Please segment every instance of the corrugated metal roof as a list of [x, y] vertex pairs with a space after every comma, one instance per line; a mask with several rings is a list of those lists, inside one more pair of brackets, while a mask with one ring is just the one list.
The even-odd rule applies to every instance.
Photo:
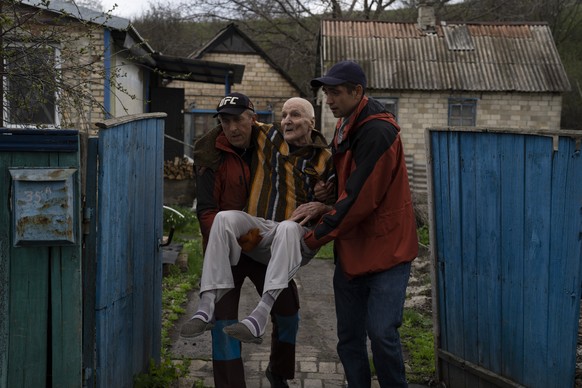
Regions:
[[553, 92], [564, 92], [571, 88], [558, 53], [549, 26], [544, 23], [514, 23], [510, 24], [492, 23], [440, 23], [434, 33], [425, 33], [414, 23], [400, 23], [373, 21], [323, 20], [321, 26], [321, 55], [324, 72], [337, 61], [349, 59], [360, 63], [368, 75], [368, 89], [487, 91]]
[[130, 21], [127, 19], [119, 17], [100, 11], [88, 8], [84, 6], [79, 6], [65, 0], [51, 0], [50, 2], [39, 0], [21, 0], [21, 4], [29, 5], [37, 8], [44, 9], [49, 11], [67, 15], [84, 21], [102, 25], [109, 28], [122, 31], [127, 30], [130, 26]]

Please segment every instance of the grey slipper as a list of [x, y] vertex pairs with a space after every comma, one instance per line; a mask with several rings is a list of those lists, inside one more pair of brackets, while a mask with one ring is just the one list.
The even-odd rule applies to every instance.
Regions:
[[180, 333], [180, 336], [184, 338], [193, 338], [199, 336], [208, 330], [212, 329], [214, 325], [212, 322], [204, 322], [202, 319], [194, 318], [182, 325]]
[[230, 336], [244, 343], [250, 343], [261, 344], [263, 340], [262, 337], [255, 337], [243, 323], [239, 322], [232, 325], [226, 327], [222, 330]]

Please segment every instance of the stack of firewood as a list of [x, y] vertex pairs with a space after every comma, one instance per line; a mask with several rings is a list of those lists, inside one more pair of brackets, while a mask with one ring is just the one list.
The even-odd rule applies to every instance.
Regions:
[[164, 179], [177, 180], [193, 179], [194, 177], [193, 163], [192, 160], [186, 157], [181, 158], [179, 157], [175, 157], [174, 160], [166, 160], [164, 163]]

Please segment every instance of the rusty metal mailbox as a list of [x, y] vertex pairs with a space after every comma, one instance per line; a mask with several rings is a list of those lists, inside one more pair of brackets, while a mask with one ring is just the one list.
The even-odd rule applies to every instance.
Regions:
[[9, 168], [12, 179], [11, 203], [13, 218], [13, 244], [16, 248], [20, 246], [59, 245], [71, 245], [77, 242], [77, 229], [78, 221], [74, 203], [75, 183], [74, 177], [78, 169], [70, 168]]

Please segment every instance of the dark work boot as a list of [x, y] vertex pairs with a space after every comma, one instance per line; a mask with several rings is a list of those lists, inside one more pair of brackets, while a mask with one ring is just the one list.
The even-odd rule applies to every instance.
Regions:
[[266, 372], [266, 376], [271, 385], [271, 388], [288, 388], [289, 386], [287, 382], [287, 380], [280, 376], [276, 375], [272, 373], [270, 365], [267, 368]]

